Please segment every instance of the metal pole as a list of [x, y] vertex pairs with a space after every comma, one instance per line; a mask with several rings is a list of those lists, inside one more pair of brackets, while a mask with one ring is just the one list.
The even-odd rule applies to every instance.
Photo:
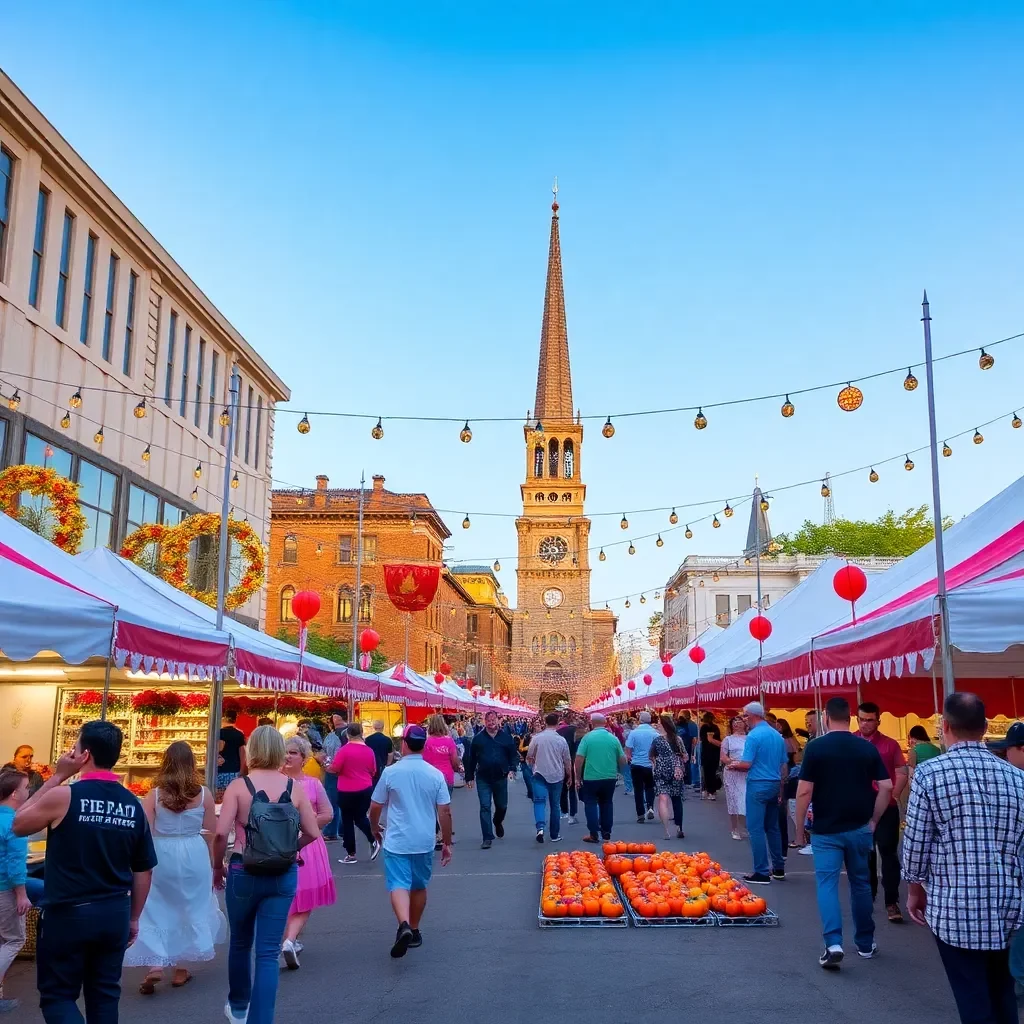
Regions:
[[944, 695], [954, 693], [955, 683], [950, 646], [941, 507], [933, 372], [932, 346], [930, 325], [931, 320], [926, 290], [922, 302], [922, 321], [924, 325], [924, 336], [932, 486], [938, 609], [940, 618], [940, 645]]
[[111, 670], [112, 656], [108, 654], [105, 664], [104, 684], [102, 694], [100, 719], [104, 722], [107, 718]]
[[357, 549], [355, 587], [355, 611], [353, 621], [352, 669], [358, 669], [359, 641], [359, 626], [361, 603], [361, 574], [363, 551], [363, 543], [362, 536], [364, 504], [365, 470], [361, 474], [358, 504], [357, 525]]
[[[230, 507], [230, 491], [232, 460], [235, 432], [237, 426], [240, 379], [236, 365], [232, 370], [229, 386], [229, 423], [227, 428], [222, 493], [220, 535], [219, 539], [216, 626], [218, 632], [222, 630], [225, 610], [225, 598], [227, 591], [227, 565], [229, 549], [228, 522]], [[224, 681], [223, 676], [215, 676], [212, 682], [209, 712], [205, 773], [207, 786], [212, 792], [216, 792], [217, 759], [219, 755], [219, 735], [222, 712]]]
[[[763, 612], [762, 605], [761, 574], [760, 569], [761, 546], [759, 529], [760, 523], [757, 508], [754, 512], [756, 553], [756, 574], [757, 608], [759, 616]], [[761, 672], [761, 662], [763, 655], [763, 642], [759, 640], [758, 677], [759, 702], [764, 706], [764, 697], [763, 682]]]

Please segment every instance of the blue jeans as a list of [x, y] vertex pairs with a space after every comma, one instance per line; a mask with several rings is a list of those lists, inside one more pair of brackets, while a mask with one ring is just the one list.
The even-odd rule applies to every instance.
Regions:
[[1013, 935], [1010, 945], [1009, 965], [1012, 976], [1019, 987], [1024, 988], [1024, 927]]
[[324, 787], [334, 813], [332, 820], [322, 829], [323, 838], [337, 838], [339, 834], [341, 821], [341, 812], [338, 797], [338, 778], [336, 774], [324, 772]]
[[588, 831], [593, 838], [597, 838], [599, 833], [606, 839], [610, 838], [613, 825], [613, 798], [617, 779], [613, 777], [609, 779], [591, 780], [584, 780], [581, 791], [581, 796], [584, 804]]
[[756, 781], [748, 779], [746, 790], [746, 818], [753, 861], [753, 870], [755, 874], [768, 875], [772, 869], [781, 873], [784, 869], [779, 822], [779, 809], [780, 781]]
[[507, 811], [508, 797], [508, 777], [504, 776], [497, 780], [487, 780], [478, 776], [475, 781], [480, 805], [480, 821], [483, 841], [492, 841], [494, 837], [492, 826], [492, 813], [491, 809], [492, 801], [494, 806], [493, 819], [494, 824], [500, 824], [504, 819]]
[[[285, 874], [274, 876], [253, 875], [243, 869], [240, 859], [232, 859], [228, 866], [225, 905], [230, 926], [230, 942], [228, 959], [229, 1001], [233, 1016], [240, 1019], [248, 1010], [248, 1024], [273, 1024], [279, 974], [278, 959], [289, 910], [296, 891], [298, 869], [293, 866]], [[251, 959], [255, 943], [255, 974], [251, 970]]]
[[524, 761], [521, 766], [523, 778], [526, 786], [527, 795], [529, 799], [533, 800], [533, 783], [534, 775], [533, 771], [528, 763]]
[[533, 778], [533, 797], [535, 824], [538, 831], [543, 831], [545, 822], [545, 802], [550, 803], [550, 838], [555, 839], [559, 837], [560, 831], [560, 800], [563, 781], [549, 782], [540, 774], [534, 773]]
[[46, 1024], [82, 1024], [83, 1017], [77, 1006], [78, 996], [83, 993], [88, 1024], [116, 1024], [121, 987], [120, 983], [122, 963], [129, 936], [130, 900], [124, 897], [77, 905], [52, 906], [44, 909], [37, 941], [37, 985], [40, 995], [40, 1008]]
[[839, 882], [841, 870], [845, 864], [849, 883], [851, 908], [855, 930], [854, 940], [858, 949], [866, 953], [872, 948], [874, 932], [873, 910], [869, 874], [869, 859], [874, 845], [871, 829], [865, 826], [857, 830], [827, 835], [815, 833], [811, 836], [816, 880], [817, 897], [825, 946], [842, 945], [843, 938], [842, 917], [839, 896]]
[[25, 884], [26, 894], [33, 906], [37, 906], [42, 899], [44, 888], [44, 881], [40, 878], [30, 876], [26, 878]]
[[631, 770], [629, 764], [623, 766], [624, 793], [627, 795], [633, 795], [633, 783]]

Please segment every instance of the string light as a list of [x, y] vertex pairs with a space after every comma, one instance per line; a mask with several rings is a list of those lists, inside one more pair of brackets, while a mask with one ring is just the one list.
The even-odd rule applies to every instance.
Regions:
[[909, 392], [914, 391], [918, 386], [918, 380], [912, 372], [912, 369], [908, 367], [907, 374], [903, 382], [904, 389]]
[[151, 447], [148, 443], [141, 455], [142, 462], [149, 462], [151, 458]]
[[713, 574], [712, 579], [713, 582], [717, 583], [721, 580], [719, 574], [716, 570]]
[[976, 427], [972, 440], [974, 444], [977, 445], [984, 443], [984, 437]]
[[872, 467], [869, 474], [869, 483], [877, 483], [879, 479], [879, 475], [876, 470]]
[[194, 478], [199, 479], [202, 477], [202, 465], [201, 461], [197, 462], [196, 466], [193, 472]]
[[645, 604], [646, 602], [646, 598], [644, 594], [641, 594], [640, 599], [640, 604]]
[[789, 394], [787, 394], [784, 402], [781, 408], [781, 414], [783, 418], [791, 418], [795, 413], [795, 405], [791, 402]]
[[602, 562], [606, 561], [606, 555], [602, 547], [599, 552], [598, 559]]
[[231, 480], [231, 487], [236, 490], [239, 486], [239, 476], [236, 470]]
[[991, 369], [994, 365], [995, 361], [994, 357], [987, 352], [984, 348], [981, 348], [978, 363], [980, 369], [985, 370]]
[[828, 483], [824, 480], [822, 480], [820, 492], [822, 498], [826, 498], [830, 497], [831, 492]]
[[16, 388], [15, 390], [8, 400], [8, 406], [11, 411], [17, 410], [21, 403], [21, 397], [19, 392]]
[[317, 558], [322, 557], [323, 551], [322, 547], [322, 543], [318, 542], [316, 548], [315, 552]]
[[470, 519], [468, 513], [467, 513], [464, 518], [462, 522], [462, 528], [468, 530], [471, 525]]
[[909, 472], [913, 470], [915, 465], [913, 461], [910, 459], [909, 454], [906, 456], [906, 460], [904, 464], [904, 469]]
[[459, 435], [460, 441], [464, 443], [469, 443], [472, 439], [472, 432], [467, 419]]
[[500, 561], [496, 559], [492, 567], [494, 572], [497, 573], [501, 571]]
[[1019, 429], [1022, 425], [1022, 421], [1015, 411], [1013, 417], [1011, 421], [1011, 427], [1015, 429]]
[[660, 548], [664, 546], [664, 542], [659, 532], [656, 541], [656, 546]]
[[734, 511], [731, 506], [727, 502], [723, 511], [726, 518], [730, 518], [734, 515]]
[[768, 500], [766, 496], [762, 496], [760, 504], [761, 510], [766, 513], [770, 508]]
[[948, 442], [944, 441], [942, 451], [943, 456], [949, 458], [953, 453], [953, 449], [949, 446]]
[[629, 526], [628, 520], [624, 513], [620, 522], [620, 528], [623, 530], [627, 530]]
[[602, 434], [604, 437], [609, 439], [613, 437], [615, 433], [615, 428], [612, 423], [610, 416], [609, 415], [602, 429]]
[[66, 430], [70, 428], [71, 424], [71, 416], [69, 412], [65, 412], [61, 419], [60, 424], [62, 428]]
[[309, 433], [311, 429], [311, 425], [308, 418], [308, 414], [304, 414], [300, 421], [298, 422], [297, 427], [298, 432], [304, 435]]
[[376, 440], [382, 439], [384, 435], [384, 431], [382, 425], [382, 419], [379, 417], [376, 425], [371, 429], [371, 437]]
[[717, 515], [714, 515], [712, 523], [712, 527], [716, 529], [720, 527], [721, 525], [720, 521], [718, 520]]
[[690, 540], [693, 538], [693, 532], [688, 524], [685, 529], [684, 535], [685, 539]]
[[225, 407], [219, 417], [219, 424], [223, 427], [228, 427], [230, 424], [230, 410]]
[[627, 609], [631, 607], [631, 605], [629, 599], [627, 598], [624, 603], [624, 607]]
[[70, 398], [68, 403], [70, 408], [77, 409], [81, 407], [83, 403], [82, 393], [80, 389], [77, 389]]
[[198, 487], [195, 487], [191, 493], [191, 499], [194, 503], [198, 501], [199, 496], [199, 492]]
[[145, 401], [143, 397], [135, 406], [133, 410], [133, 414], [136, 419], [141, 419], [145, 418], [147, 413]]
[[96, 432], [93, 437], [94, 442], [98, 445], [102, 445], [104, 438], [104, 429], [102, 425]]
[[858, 410], [861, 406], [863, 402], [863, 393], [859, 388], [848, 382], [846, 386], [837, 394], [837, 403], [840, 409], [846, 412], [852, 412]]
[[707, 419], [703, 413], [702, 408], [699, 408], [696, 416], [694, 420], [694, 427], [698, 430], [704, 430], [707, 426]]
[[669, 523], [673, 525], [677, 525], [679, 518], [676, 512], [675, 508], [673, 508], [669, 516]]

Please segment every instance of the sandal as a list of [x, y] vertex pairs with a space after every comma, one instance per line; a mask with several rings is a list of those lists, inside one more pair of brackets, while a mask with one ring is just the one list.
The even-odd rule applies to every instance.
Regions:
[[160, 974], [148, 974], [140, 985], [139, 990], [140, 994], [145, 995], [152, 995], [155, 993], [156, 985], [163, 980], [163, 976], [161, 972]]
[[172, 987], [176, 988], [183, 987], [193, 980], [193, 974], [187, 970], [184, 970], [183, 975], [180, 979], [177, 972], [175, 972], [175, 976], [172, 982]]

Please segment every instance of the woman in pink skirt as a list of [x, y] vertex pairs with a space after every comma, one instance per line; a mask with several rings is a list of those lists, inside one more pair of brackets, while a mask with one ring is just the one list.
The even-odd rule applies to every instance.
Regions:
[[[336, 900], [336, 891], [324, 839], [320, 838], [300, 850], [296, 893], [290, 909], [281, 950], [286, 966], [293, 971], [300, 967], [298, 956], [303, 947], [299, 937], [309, 918], [311, 911], [318, 907], [333, 905]], [[284, 773], [302, 784], [317, 816], [317, 822], [321, 829], [332, 820], [333, 811], [322, 783], [314, 777], [304, 774], [303, 768], [311, 753], [310, 743], [305, 737], [296, 734], [287, 741]]]

